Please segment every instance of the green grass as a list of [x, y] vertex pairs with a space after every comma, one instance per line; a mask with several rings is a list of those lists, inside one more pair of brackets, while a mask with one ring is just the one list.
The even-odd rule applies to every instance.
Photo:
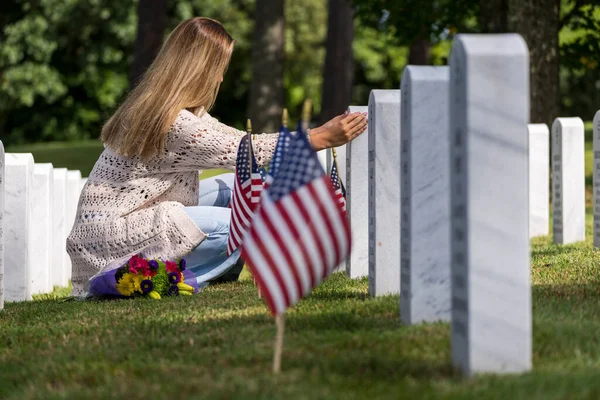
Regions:
[[[5, 152], [18, 153], [32, 153], [36, 163], [52, 163], [54, 167], [60, 167], [75, 170], [80, 170], [83, 177], [87, 177], [93, 168], [98, 158], [104, 149], [102, 142], [98, 140], [86, 140], [88, 141], [37, 143], [14, 146], [8, 146]], [[202, 179], [228, 171], [219, 169], [202, 171]]]
[[[600, 383], [597, 372], [600, 367], [600, 276], [598, 272], [600, 253], [591, 246], [592, 217], [588, 214], [586, 242], [564, 246], [553, 245], [549, 236], [532, 240], [533, 328], [533, 372], [514, 376], [481, 376], [467, 380], [451, 367], [448, 324], [439, 323], [408, 327], [400, 324], [397, 295], [375, 299], [367, 297], [367, 280], [350, 280], [336, 273], [287, 314], [282, 373], [275, 377], [271, 372], [275, 327], [247, 274], [242, 282], [213, 286], [191, 298], [168, 298], [157, 301], [141, 299], [122, 301], [65, 302], [60, 299], [69, 292], [64, 289], [26, 303], [8, 303], [4, 312], [0, 312], [0, 399], [82, 399], [212, 398], [319, 399], [405, 398], [452, 399], [596, 399], [600, 397]], [[586, 175], [591, 175], [591, 157], [589, 148], [586, 154]]]
[[450, 358], [449, 325], [440, 323], [409, 327], [400, 324], [397, 295], [375, 299], [367, 297], [367, 280], [350, 280], [341, 274], [335, 274], [287, 314], [282, 374], [274, 376], [271, 371], [275, 326], [250, 280], [211, 287], [192, 298], [168, 298], [157, 301], [142, 299], [114, 301], [64, 302], [57, 295], [26, 303], [8, 303], [0, 316], [0, 398], [12, 399], [149, 398], [308, 398], [312, 399], [353, 398], [551, 399], [598, 398], [600, 389], [597, 371], [600, 366], [600, 285], [597, 266], [600, 261], [600, 253], [588, 242], [566, 246], [556, 246], [546, 237], [534, 239], [532, 249], [533, 315], [533, 372], [518, 376], [463, 378], [452, 368]]

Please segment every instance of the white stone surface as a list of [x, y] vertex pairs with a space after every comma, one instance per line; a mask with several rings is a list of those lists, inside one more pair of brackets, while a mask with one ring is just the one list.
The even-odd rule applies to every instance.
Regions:
[[329, 172], [327, 162], [328, 157], [327, 155], [328, 149], [324, 149], [317, 152], [317, 155], [322, 167], [327, 174]]
[[52, 281], [54, 286], [65, 287], [68, 285], [68, 278], [65, 272], [67, 270], [66, 265], [70, 265], [69, 258], [66, 249], [66, 220], [66, 215], [67, 205], [66, 201], [67, 185], [67, 168], [54, 168], [53, 223], [53, 243], [52, 247], [53, 253], [53, 261], [51, 270], [52, 276]]
[[479, 373], [517, 373], [530, 370], [532, 363], [532, 335], [529, 222], [528, 154], [529, 88], [529, 53], [525, 40], [518, 34], [459, 35], [455, 38], [451, 54], [450, 69], [450, 104], [451, 186], [452, 310], [451, 339], [453, 363], [467, 375]]
[[[346, 178], [345, 183], [347, 196], [346, 200], [347, 214], [350, 224], [352, 240], [352, 249], [350, 257], [346, 260], [346, 275], [351, 278], [358, 278], [368, 275], [368, 256], [369, 252], [368, 223], [368, 206], [369, 202], [368, 193], [368, 138], [369, 134], [367, 130], [347, 145], [346, 160]], [[347, 109], [350, 113], [357, 112], [368, 112], [368, 106], [351, 106]], [[343, 158], [339, 158], [340, 163]]]
[[[78, 170], [69, 170], [67, 174], [67, 195], [66, 204], [67, 204], [65, 232], [65, 249], [66, 247], [66, 240], [72, 229], [75, 221], [79, 199], [81, 192], [81, 172]], [[70, 280], [72, 275], [72, 267], [70, 258], [68, 256], [65, 265], [66, 268], [65, 273], [68, 281]]]
[[594, 218], [593, 237], [593, 243], [594, 247], [600, 247], [600, 110], [594, 115], [593, 126], [593, 150], [594, 154], [593, 175], [593, 202], [594, 206], [593, 211]]
[[5, 301], [21, 301], [30, 300], [32, 295], [31, 277], [33, 272], [33, 265], [35, 261], [32, 256], [35, 244], [32, 237], [32, 232], [36, 225], [32, 214], [33, 202], [32, 195], [33, 167], [34, 163], [33, 156], [29, 153], [25, 154], [7, 153], [5, 157], [6, 168], [5, 215], [5, 225], [6, 229], [5, 242]]
[[450, 161], [449, 142], [449, 67], [407, 66], [403, 72], [401, 86], [401, 160], [402, 164], [400, 181], [401, 189], [401, 278], [400, 315], [403, 323], [408, 324], [450, 320], [451, 302], [450, 271], [450, 186], [449, 165]]
[[4, 218], [5, 190], [5, 154], [3, 144], [0, 140], [0, 310], [4, 309], [4, 235], [5, 231]]
[[585, 240], [585, 177], [584, 160], [585, 156], [584, 141], [584, 124], [580, 118], [557, 118], [554, 122], [552, 128], [552, 196], [553, 218], [553, 236], [555, 244], [566, 244]]
[[370, 95], [369, 104], [369, 134], [368, 138], [369, 160], [368, 164], [369, 174], [368, 180], [369, 188], [369, 293], [374, 296], [400, 293], [400, 215], [399, 211], [400, 197], [400, 188], [398, 184], [400, 178], [400, 90], [373, 90]]
[[529, 227], [530, 237], [545, 236], [549, 234], [549, 208], [550, 198], [549, 194], [550, 176], [550, 140], [549, 129], [546, 124], [528, 124], [529, 144]]
[[34, 245], [32, 250], [33, 266], [31, 279], [32, 293], [37, 294], [51, 292], [53, 288], [51, 278], [52, 252], [52, 225], [53, 221], [52, 217], [53, 207], [53, 186], [54, 180], [52, 163], [34, 164], [32, 191], [32, 199], [34, 203], [32, 212], [34, 224], [32, 228], [32, 236]]

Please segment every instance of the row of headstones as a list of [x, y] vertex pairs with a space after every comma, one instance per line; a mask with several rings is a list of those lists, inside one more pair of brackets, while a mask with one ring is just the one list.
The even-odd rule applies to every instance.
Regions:
[[84, 180], [78, 170], [72, 171], [65, 168], [53, 168], [53, 164], [45, 163], [36, 164], [31, 153], [5, 153], [0, 141], [0, 310], [4, 301], [19, 301], [30, 300], [34, 294], [51, 293], [55, 287], [67, 287], [71, 277], [71, 262], [66, 250], [66, 238], [74, 222], [78, 202]]
[[[437, 321], [451, 321], [452, 360], [467, 374], [482, 372], [519, 372], [531, 369], [531, 336], [530, 237], [549, 234], [550, 160], [552, 167], [553, 234], [556, 244], [585, 240], [584, 126], [580, 118], [557, 118], [552, 127], [552, 155], [550, 159], [550, 134], [546, 124], [529, 124], [529, 59], [527, 46], [519, 35], [460, 35], [455, 39], [449, 67], [406, 67], [402, 77], [401, 90], [373, 90], [367, 107], [350, 107], [349, 111], [369, 112], [369, 130], [345, 147], [346, 165], [339, 170], [347, 190], [347, 207], [353, 239], [353, 251], [346, 264], [346, 273], [353, 278], [368, 275], [370, 295], [400, 294], [401, 321], [408, 324]], [[598, 142], [594, 172], [600, 179], [600, 112], [595, 120]], [[600, 241], [600, 183], [595, 191], [595, 212]]]

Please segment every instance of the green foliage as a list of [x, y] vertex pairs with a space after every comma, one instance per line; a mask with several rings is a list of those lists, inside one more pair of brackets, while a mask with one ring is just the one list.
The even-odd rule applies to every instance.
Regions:
[[561, 67], [560, 76], [561, 107], [564, 115], [576, 115], [586, 119], [592, 119], [600, 105], [600, 4], [594, 1], [578, 1], [570, 0], [562, 2], [561, 13], [562, 27], [559, 38]]
[[0, 132], [8, 144], [34, 140], [60, 140], [96, 137], [100, 126], [120, 100], [128, 87], [126, 75], [135, 33], [135, 0], [17, 0], [10, 2], [3, 2], [0, 6], [2, 21], [0, 37]]

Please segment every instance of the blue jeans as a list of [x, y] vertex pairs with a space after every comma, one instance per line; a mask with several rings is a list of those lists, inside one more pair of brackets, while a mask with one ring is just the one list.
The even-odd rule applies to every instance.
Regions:
[[184, 211], [207, 236], [198, 246], [185, 256], [187, 268], [195, 274], [199, 287], [203, 288], [212, 282], [225, 281], [233, 281], [237, 279], [243, 267], [243, 262], [240, 258], [240, 249], [236, 250], [231, 256], [227, 257], [227, 248], [231, 210], [229, 206], [232, 196], [235, 174], [227, 173], [200, 181], [199, 206], [185, 207]]

